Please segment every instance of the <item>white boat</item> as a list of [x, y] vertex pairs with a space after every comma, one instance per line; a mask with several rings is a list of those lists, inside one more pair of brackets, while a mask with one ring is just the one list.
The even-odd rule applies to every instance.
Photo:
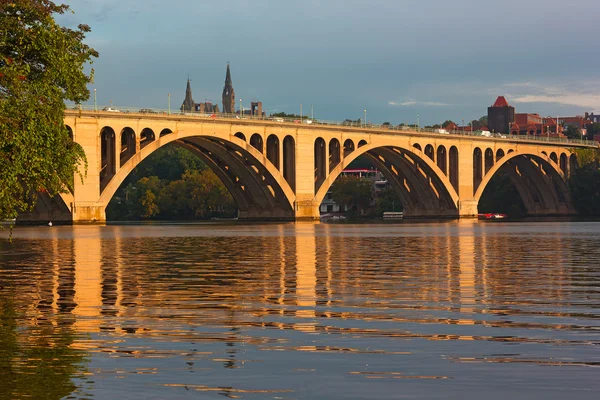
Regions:
[[383, 218], [386, 219], [402, 219], [403, 217], [403, 212], [384, 212], [383, 214]]

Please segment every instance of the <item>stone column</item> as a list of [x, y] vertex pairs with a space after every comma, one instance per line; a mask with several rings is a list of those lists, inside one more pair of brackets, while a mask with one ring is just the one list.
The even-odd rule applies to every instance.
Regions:
[[315, 195], [314, 188], [315, 177], [314, 142], [314, 137], [308, 132], [303, 132], [296, 135], [297, 140], [296, 145], [296, 192], [296, 198], [294, 210], [296, 219], [319, 219], [319, 204], [316, 204], [314, 200]]
[[83, 179], [77, 174], [74, 179], [74, 193], [72, 205], [73, 222], [102, 222], [106, 221], [105, 208], [99, 201], [100, 193], [100, 166], [101, 160], [100, 127], [95, 118], [87, 118], [77, 117], [73, 125], [74, 139], [82, 147], [85, 152], [87, 160], [87, 175], [82, 164], [79, 168], [83, 175]]
[[474, 197], [474, 188], [473, 184], [474, 176], [473, 151], [472, 145], [462, 142], [458, 147], [459, 186], [458, 191], [459, 198], [458, 211], [460, 217], [476, 217], [478, 213], [478, 202]]

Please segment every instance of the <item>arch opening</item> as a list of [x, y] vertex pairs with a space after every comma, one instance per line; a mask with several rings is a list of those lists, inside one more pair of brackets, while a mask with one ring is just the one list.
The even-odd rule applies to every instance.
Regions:
[[326, 165], [326, 155], [325, 140], [319, 137], [315, 140], [314, 145], [314, 176], [315, 192], [317, 192], [319, 188], [322, 184], [327, 176]]
[[144, 128], [141, 133], [140, 136], [140, 148], [142, 149], [155, 140], [155, 135], [152, 129], [148, 128]]
[[279, 171], [280, 167], [280, 159], [279, 138], [274, 134], [268, 136], [266, 149], [267, 151], [267, 158]]
[[480, 148], [475, 148], [473, 152], [473, 183], [474, 191], [476, 191], [480, 184], [483, 178], [482, 152]]
[[444, 146], [438, 146], [437, 151], [436, 157], [437, 163], [438, 168], [446, 175], [448, 175], [447, 166], [447, 157], [446, 150]]
[[351, 139], [348, 139], [344, 141], [344, 151], [343, 156], [346, 157], [348, 156], [355, 150], [354, 143]]
[[288, 183], [290, 185], [291, 189], [295, 191], [296, 185], [296, 173], [295, 150], [295, 141], [293, 137], [287, 134], [283, 141], [283, 159], [284, 167], [283, 172], [284, 178]]
[[485, 174], [486, 174], [490, 171], [494, 164], [494, 153], [492, 149], [491, 148], [487, 148], [485, 152], [484, 160], [485, 168]]
[[340, 144], [338, 140], [334, 138], [330, 140], [329, 145], [329, 172], [333, 171], [334, 168], [340, 163], [341, 159], [340, 148]]
[[250, 141], [250, 145], [256, 149], [261, 153], [263, 153], [263, 141], [262, 137], [257, 133], [255, 133], [251, 136]]
[[116, 142], [115, 133], [113, 129], [109, 127], [103, 127], [100, 134], [101, 144], [101, 158], [99, 178], [100, 180], [100, 194], [102, 192], [116, 173]]
[[456, 146], [451, 146], [449, 153], [449, 175], [450, 181], [456, 192], [458, 192], [459, 188], [459, 163], [458, 150]]
[[120, 138], [120, 167], [123, 167], [126, 162], [134, 155], [136, 154], [136, 138], [135, 133], [132, 128], [127, 127], [122, 130]]

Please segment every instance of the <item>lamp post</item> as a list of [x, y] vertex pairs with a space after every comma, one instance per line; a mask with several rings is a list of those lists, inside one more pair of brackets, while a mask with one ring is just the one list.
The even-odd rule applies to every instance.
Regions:
[[311, 120], [314, 120], [314, 111], [312, 103], [311, 106]]
[[243, 105], [241, 97], [240, 99], [240, 119], [242, 119], [243, 113]]
[[96, 94], [96, 88], [94, 88], [94, 111], [97, 111], [97, 107]]
[[302, 120], [302, 104], [300, 104], [300, 123], [304, 122]]
[[367, 124], [367, 117], [366, 115], [367, 111], [365, 108], [364, 113], [364, 125], [366, 128]]
[[168, 115], [170, 115], [171, 111], [171, 106], [170, 93], [168, 93]]
[[463, 136], [464, 134], [464, 118], [461, 118], [462, 132]]
[[418, 115], [417, 113], [417, 131], [419, 131], [420, 127], [419, 113]]

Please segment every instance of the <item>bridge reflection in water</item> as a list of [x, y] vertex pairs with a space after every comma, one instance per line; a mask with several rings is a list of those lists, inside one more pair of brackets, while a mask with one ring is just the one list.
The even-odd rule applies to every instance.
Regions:
[[[233, 395], [247, 390], [298, 391], [307, 378], [318, 382], [341, 373], [354, 377], [346, 382], [364, 398], [356, 379], [427, 379], [479, 377], [484, 381], [498, 369], [469, 366], [473, 363], [588, 366], [595, 362], [589, 351], [597, 323], [594, 307], [598, 300], [594, 271], [588, 262], [600, 263], [595, 243], [570, 225], [532, 226], [462, 220], [453, 222], [380, 225], [344, 225], [309, 223], [266, 225], [211, 225], [83, 226], [16, 230], [14, 244], [1, 243], [4, 256], [0, 297], [12, 299], [22, 332], [38, 332], [19, 339], [27, 344], [46, 334], [50, 348], [56, 345], [54, 333], [66, 326], [77, 333], [67, 347], [89, 354], [95, 373], [124, 380], [142, 385], [159, 376], [166, 396], [182, 384], [199, 391], [219, 390]], [[568, 379], [590, 388], [589, 372], [576, 368], [573, 373], [545, 371], [553, 379]], [[240, 376], [216, 376], [216, 369], [248, 369], [251, 376], [260, 376], [260, 383], [252, 385]], [[183, 363], [186, 372], [209, 374], [192, 382], [183, 377], [181, 368], [172, 366], [175, 361]], [[527, 345], [509, 349], [501, 346], [506, 343]], [[281, 369], [281, 355], [292, 362]], [[520, 376], [519, 368], [502, 370]], [[308, 360], [299, 354], [316, 353]]]

